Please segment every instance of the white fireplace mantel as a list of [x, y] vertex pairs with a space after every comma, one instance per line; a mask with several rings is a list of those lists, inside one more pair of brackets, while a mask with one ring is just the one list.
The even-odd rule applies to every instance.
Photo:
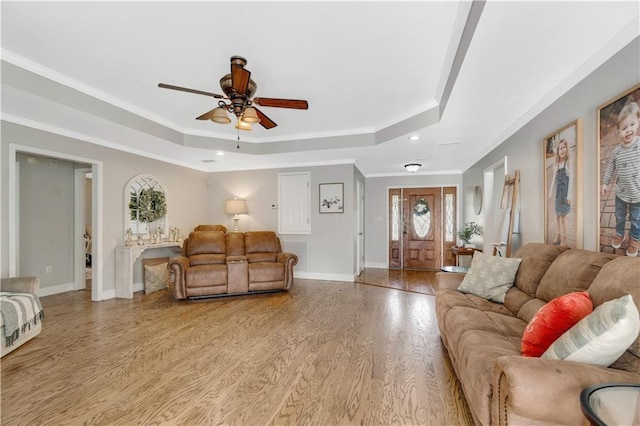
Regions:
[[172, 247], [181, 247], [181, 242], [162, 242], [155, 244], [120, 246], [116, 247], [116, 262], [115, 266], [116, 270], [115, 277], [115, 294], [117, 298], [133, 298], [133, 267], [135, 262], [142, 254], [145, 250]]

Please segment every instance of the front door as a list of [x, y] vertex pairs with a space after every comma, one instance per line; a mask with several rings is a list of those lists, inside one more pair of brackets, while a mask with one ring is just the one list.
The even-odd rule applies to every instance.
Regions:
[[[452, 264], [450, 249], [455, 241], [455, 235], [456, 187], [445, 187], [443, 188], [395, 188], [389, 190], [389, 267], [394, 268], [421, 269], [437, 269], [444, 265]], [[443, 208], [447, 213], [443, 216]], [[447, 254], [443, 260], [443, 252]], [[445, 198], [443, 206], [443, 193]]]
[[441, 263], [441, 188], [421, 188], [419, 189], [404, 189], [403, 222], [403, 245], [404, 249], [403, 258], [403, 268], [418, 269], [435, 269], [440, 267]]

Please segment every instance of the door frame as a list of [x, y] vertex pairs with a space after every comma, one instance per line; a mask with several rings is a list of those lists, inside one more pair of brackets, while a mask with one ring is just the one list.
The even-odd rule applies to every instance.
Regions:
[[[460, 191], [461, 184], [457, 183], [452, 183], [450, 184], [428, 185], [388, 185], [385, 190], [386, 206], [386, 236], [385, 234], [386, 254], [385, 262], [387, 270], [390, 266], [390, 261], [389, 257], [390, 247], [389, 239], [390, 231], [390, 213], [389, 190], [394, 189], [398, 189], [402, 190], [407, 189], [430, 188], [437, 188], [441, 190], [441, 195], [443, 192], [445, 187], [456, 187], [456, 223], [461, 223], [461, 189]], [[444, 251], [443, 236], [440, 243], [442, 256], [441, 257], [441, 264], [444, 260]], [[444, 197], [441, 197], [441, 208], [442, 216], [444, 219]], [[444, 228], [442, 232], [444, 236]]]
[[364, 187], [364, 183], [358, 178], [356, 181], [356, 251], [356, 276], [360, 275], [364, 269], [364, 198], [365, 194]]
[[92, 301], [103, 301], [103, 252], [102, 248], [103, 232], [103, 165], [102, 161], [24, 145], [9, 143], [9, 180], [8, 184], [9, 188], [8, 235], [9, 239], [8, 244], [8, 265], [9, 277], [15, 277], [18, 271], [17, 252], [19, 237], [19, 232], [16, 226], [19, 216], [17, 201], [19, 189], [16, 177], [16, 158], [18, 152], [27, 153], [79, 163], [91, 164], [92, 182], [92, 230], [94, 234], [92, 247], [93, 273], [92, 280], [91, 297]]
[[85, 241], [86, 223], [85, 219], [86, 215], [86, 174], [91, 172], [92, 168], [80, 168], [74, 170], [74, 290], [86, 289], [86, 264], [85, 260], [86, 256]]

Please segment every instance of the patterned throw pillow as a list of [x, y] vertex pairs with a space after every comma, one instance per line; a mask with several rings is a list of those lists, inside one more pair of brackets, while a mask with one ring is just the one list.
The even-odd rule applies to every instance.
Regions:
[[503, 303], [507, 291], [513, 286], [516, 273], [522, 259], [518, 258], [505, 258], [486, 255], [481, 252], [476, 251], [473, 256], [470, 269], [469, 270], [458, 288], [459, 291], [476, 295], [496, 302]]
[[168, 287], [169, 281], [169, 272], [167, 267], [168, 263], [161, 263], [154, 265], [144, 265], [145, 273], [145, 281], [144, 285], [145, 291], [145, 295]]
[[619, 358], [635, 340], [640, 332], [640, 315], [631, 295], [626, 296], [606, 302], [599, 306], [590, 314], [575, 325], [554, 342], [542, 356], [542, 358], [566, 360], [585, 363], [607, 367]]
[[554, 298], [538, 310], [527, 326], [523, 334], [521, 349], [523, 356], [538, 357], [542, 355], [555, 340], [577, 323], [593, 311], [593, 306], [588, 292], [576, 292], [570, 293]]

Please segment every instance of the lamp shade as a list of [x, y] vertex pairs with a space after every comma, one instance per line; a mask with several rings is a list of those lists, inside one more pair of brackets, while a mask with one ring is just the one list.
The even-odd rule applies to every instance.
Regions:
[[242, 120], [238, 120], [236, 125], [235, 126], [236, 130], [237, 129], [248, 131], [251, 131], [252, 129], [251, 124]]
[[217, 123], [223, 124], [227, 124], [231, 122], [231, 120], [228, 116], [227, 111], [220, 107], [214, 109], [213, 114], [211, 118], [211, 120]]
[[249, 107], [245, 109], [243, 114], [241, 120], [247, 123], [259, 123], [260, 119], [257, 114], [255, 109], [251, 107]]
[[246, 214], [247, 212], [246, 200], [236, 199], [231, 200], [226, 200], [225, 205], [225, 214]]
[[405, 164], [404, 167], [405, 167], [407, 171], [412, 172], [412, 173], [417, 171], [421, 166], [423, 164], [417, 163], [408, 163], [410, 164]]

